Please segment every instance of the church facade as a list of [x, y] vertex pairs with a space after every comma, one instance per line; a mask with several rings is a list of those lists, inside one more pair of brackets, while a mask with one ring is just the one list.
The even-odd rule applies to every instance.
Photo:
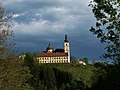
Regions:
[[53, 50], [53, 49], [50, 44], [50, 42], [47, 48], [45, 49], [47, 50], [36, 54], [36, 60], [38, 60], [40, 64], [41, 63], [70, 63], [70, 48], [69, 44], [68, 37], [69, 36], [65, 35], [64, 46], [62, 49], [57, 49]]

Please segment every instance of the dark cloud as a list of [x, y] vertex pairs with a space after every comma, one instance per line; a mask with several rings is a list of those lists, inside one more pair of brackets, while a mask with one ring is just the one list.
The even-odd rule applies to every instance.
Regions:
[[75, 56], [79, 58], [86, 57], [90, 58], [90, 60], [94, 59], [98, 59], [98, 57], [102, 54], [104, 45], [100, 44], [99, 40], [94, 36], [92, 34], [89, 30], [91, 26], [93, 26], [95, 22], [95, 18], [94, 18], [90, 8], [88, 6], [90, 0], [4, 0], [3, 4], [4, 3], [6, 11], [14, 13], [13, 20], [14, 25], [13, 30], [14, 30], [17, 47], [21, 51], [29, 51], [36, 52], [40, 51], [45, 50], [50, 41], [54, 49], [55, 48], [63, 48], [63, 44], [64, 36], [67, 33], [69, 35], [69, 39], [71, 48], [71, 52], [72, 56]]
[[12, 11], [16, 13], [22, 13], [32, 9], [36, 9], [45, 7], [49, 7], [55, 5], [59, 5], [59, 2], [55, 0], [50, 0], [52, 1], [46, 0], [33, 0], [35, 1], [31, 0], [4, 0], [3, 2], [6, 7], [5, 7], [7, 11], [11, 11], [10, 12]]

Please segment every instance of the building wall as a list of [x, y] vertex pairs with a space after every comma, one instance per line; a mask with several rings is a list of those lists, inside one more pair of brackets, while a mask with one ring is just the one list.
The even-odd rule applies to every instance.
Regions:
[[59, 57], [37, 57], [37, 60], [39, 60], [39, 63], [68, 63], [68, 56], [61, 56]]

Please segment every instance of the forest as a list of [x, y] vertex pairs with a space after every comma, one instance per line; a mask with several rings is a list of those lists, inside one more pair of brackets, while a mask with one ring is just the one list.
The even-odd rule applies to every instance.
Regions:
[[[48, 64], [41, 64], [34, 60], [34, 54], [30, 53], [31, 52], [26, 53], [26, 55], [24, 59], [20, 59], [16, 53], [15, 48], [15, 44], [11, 39], [14, 35], [12, 29], [11, 31], [12, 25], [10, 22], [12, 17], [12, 14], [6, 14], [4, 10], [4, 6], [0, 3], [0, 90], [120, 90], [120, 11], [119, 13], [120, 5], [120, 1], [118, 0], [94, 0], [90, 2], [89, 7], [92, 7], [91, 8], [96, 19], [96, 24], [93, 28], [93, 25], [90, 30], [93, 35], [96, 35], [98, 39], [99, 39], [101, 43], [106, 43], [108, 47], [105, 47], [105, 51], [102, 56], [106, 61], [104, 62], [95, 62], [91, 64], [88, 63], [87, 65], [82, 65], [78, 63], [67, 63], [61, 64], [63, 63], [56, 64], [58, 63]], [[109, 59], [110, 60], [112, 61], [108, 63]]]
[[78, 63], [65, 63], [61, 64], [59, 63], [47, 64], [35, 62], [33, 59], [33, 55], [29, 52], [25, 54], [27, 55], [23, 61], [25, 66], [29, 67], [30, 72], [30, 76], [32, 76], [26, 81], [27, 85], [29, 85], [31, 89], [29, 90], [118, 90], [120, 85], [119, 84], [119, 72], [117, 71], [119, 67], [118, 65], [118, 68], [113, 65], [114, 64], [109, 64], [105, 62], [98, 62], [90, 64], [84, 65], [82, 65]]

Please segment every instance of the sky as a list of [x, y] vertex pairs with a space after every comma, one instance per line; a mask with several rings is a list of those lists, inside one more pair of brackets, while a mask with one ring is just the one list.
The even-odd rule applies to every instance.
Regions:
[[1, 0], [7, 13], [13, 13], [13, 18], [12, 22], [14, 26], [13, 26], [12, 30], [14, 31], [16, 46], [19, 52], [29, 52], [27, 51], [34, 52], [40, 52], [45, 50], [48, 45], [48, 43], [51, 43], [51, 45], [54, 49], [59, 48], [63, 48], [64, 36], [66, 34], [68, 34], [68, 38], [70, 43], [70, 46], [71, 56], [74, 56], [78, 58], [82, 58], [86, 57], [90, 60], [100, 60], [100, 58], [99, 58], [102, 54], [104, 50], [104, 45], [100, 43], [99, 39], [98, 39], [89, 31], [91, 27], [95, 25], [95, 19], [90, 6], [89, 8], [88, 5], [90, 1], [91, 0]]

